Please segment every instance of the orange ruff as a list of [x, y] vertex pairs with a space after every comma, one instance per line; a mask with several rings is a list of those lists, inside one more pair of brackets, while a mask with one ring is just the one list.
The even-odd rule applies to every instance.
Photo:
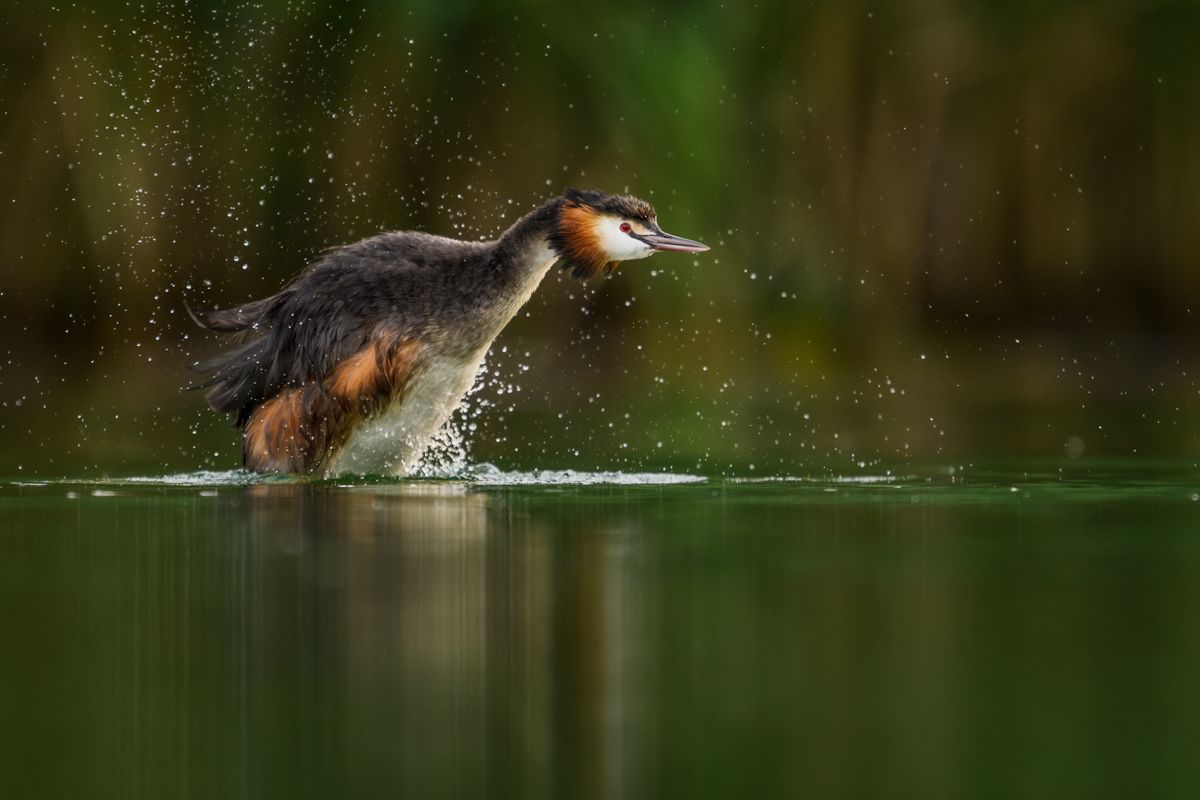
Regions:
[[375, 334], [361, 350], [337, 364], [324, 379], [285, 389], [259, 406], [246, 424], [243, 435], [243, 462], [248, 469], [267, 472], [313, 472], [319, 470], [345, 442], [357, 424], [383, 410], [404, 391], [421, 348], [416, 341], [402, 339], [384, 330]]
[[576, 276], [583, 278], [591, 278], [603, 272], [610, 272], [616, 266], [616, 262], [609, 262], [605, 251], [600, 242], [596, 227], [599, 215], [594, 209], [584, 205], [568, 205], [561, 211], [560, 228], [569, 252], [563, 255], [577, 266]]

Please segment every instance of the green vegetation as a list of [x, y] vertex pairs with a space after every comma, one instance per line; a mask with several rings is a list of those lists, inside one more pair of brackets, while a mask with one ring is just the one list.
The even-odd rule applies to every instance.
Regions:
[[227, 303], [270, 292], [323, 248], [390, 227], [490, 236], [534, 202], [570, 184], [633, 191], [654, 201], [667, 228], [714, 244], [700, 259], [656, 257], [588, 290], [552, 279], [505, 337], [493, 366], [520, 394], [483, 393], [495, 406], [476, 419], [475, 457], [513, 465], [784, 470], [828, 460], [841, 468], [858, 459], [961, 458], [983, 451], [1058, 455], [1073, 436], [1091, 453], [1196, 452], [1196, 261], [1200, 251], [1200, 111], [1194, 101], [1200, 14], [1194, 2], [884, 3], [676, 3], [629, 7], [541, 2], [515, 9], [488, 2], [326, 4], [294, 2], [102, 2], [15, 6], [0, 34], [0, 264], [0, 456], [11, 472], [228, 466], [237, 459], [233, 436], [178, 387], [188, 379], [181, 364], [212, 348], [182, 319], [182, 299]]

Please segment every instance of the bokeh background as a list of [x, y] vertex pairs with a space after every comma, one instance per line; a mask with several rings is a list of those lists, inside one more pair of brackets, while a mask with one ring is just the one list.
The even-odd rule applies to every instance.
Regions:
[[657, 257], [588, 287], [554, 275], [497, 344], [486, 379], [459, 423], [475, 460], [511, 468], [668, 469], [714, 473], [797, 474], [921, 461], [954, 465], [980, 456], [1193, 455], [1198, 451], [1200, 248], [1200, 6], [1190, 0], [795, 2], [618, 4], [265, 0], [5, 3], [0, 49], [0, 464], [5, 475], [106, 474], [235, 466], [237, 437], [190, 392], [186, 363], [217, 348], [185, 320], [182, 303], [230, 304], [270, 293], [324, 248], [390, 228], [490, 238], [537, 202], [569, 185], [632, 192], [655, 202], [664, 228], [714, 245], [703, 257]]

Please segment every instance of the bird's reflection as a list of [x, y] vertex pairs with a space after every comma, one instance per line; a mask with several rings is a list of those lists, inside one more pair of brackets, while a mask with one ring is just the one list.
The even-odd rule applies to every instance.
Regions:
[[268, 659], [281, 659], [267, 669], [288, 670], [290, 659], [300, 659], [300, 691], [316, 700], [304, 705], [314, 716], [297, 721], [319, 741], [340, 742], [341, 756], [328, 777], [332, 782], [364, 781], [418, 792], [433, 784], [475, 796], [501, 785], [516, 793], [548, 791], [586, 797], [629, 772], [614, 760], [618, 738], [627, 757], [638, 751], [618, 731], [643, 701], [631, 687], [629, 664], [638, 639], [619, 567], [628, 550], [620, 536], [582, 520], [569, 527], [538, 525], [517, 500], [455, 484], [411, 483], [377, 486], [258, 485], [247, 490], [244, 507], [254, 571], [265, 577], [257, 635]]

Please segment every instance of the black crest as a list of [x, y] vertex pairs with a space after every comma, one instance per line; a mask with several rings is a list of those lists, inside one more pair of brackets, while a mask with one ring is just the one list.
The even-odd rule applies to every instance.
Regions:
[[654, 220], [656, 216], [655, 209], [647, 202], [631, 195], [615, 195], [593, 190], [582, 190], [571, 188], [562, 193], [567, 205], [587, 206], [601, 213], [633, 219], [648, 223]]

